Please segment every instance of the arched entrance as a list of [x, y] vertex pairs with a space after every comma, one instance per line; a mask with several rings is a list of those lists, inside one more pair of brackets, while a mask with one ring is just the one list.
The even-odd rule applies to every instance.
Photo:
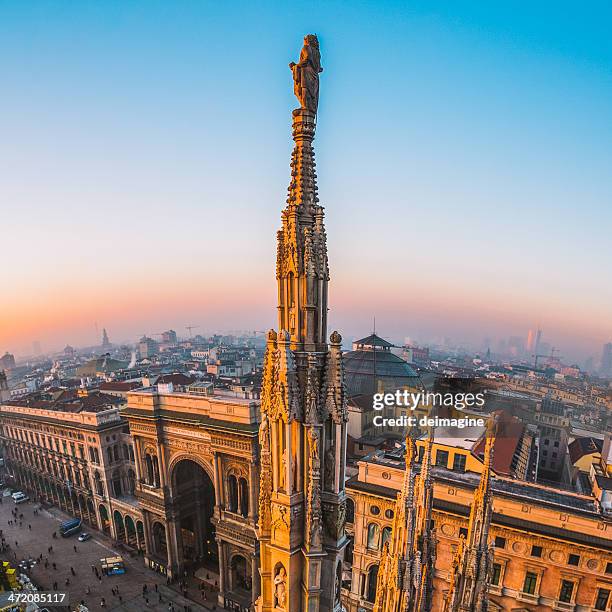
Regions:
[[139, 548], [143, 551], [145, 549], [145, 545], [144, 526], [142, 521], [137, 521], [136, 526], [137, 535]]
[[125, 528], [123, 518], [121, 514], [118, 510], [115, 510], [113, 515], [115, 528], [115, 536], [118, 541], [126, 542], [126, 537]]
[[165, 528], [163, 524], [159, 522], [155, 522], [152, 526], [153, 543], [154, 547], [154, 552], [160, 557], [165, 559], [167, 556], [167, 546], [166, 533]]
[[243, 555], [235, 555], [232, 559], [230, 564], [231, 568], [231, 583], [230, 585], [232, 592], [236, 593], [242, 591], [250, 592], [252, 587], [250, 574], [247, 561]]
[[177, 537], [179, 541], [179, 550], [182, 558], [178, 561], [193, 569], [202, 566], [218, 571], [218, 551], [215, 536], [215, 528], [211, 521], [215, 502], [215, 493], [213, 483], [204, 469], [197, 462], [187, 459], [183, 459], [176, 464], [172, 472], [172, 489], [177, 519]]
[[126, 514], [125, 521], [126, 539], [127, 543], [131, 546], [136, 547], [137, 543], [136, 527], [133, 520], [131, 516], [127, 515]]
[[99, 511], [102, 531], [109, 536], [111, 532], [110, 526], [110, 522], [107, 509], [104, 505], [99, 505]]

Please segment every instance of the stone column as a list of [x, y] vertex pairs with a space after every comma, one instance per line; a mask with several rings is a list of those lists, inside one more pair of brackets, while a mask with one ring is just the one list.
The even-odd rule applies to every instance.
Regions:
[[219, 564], [219, 590], [218, 601], [220, 605], [224, 605], [224, 598], [226, 591], [227, 586], [226, 583], [226, 572], [228, 569], [227, 556], [224, 542], [220, 540], [218, 542]]
[[133, 438], [134, 446], [135, 462], [135, 468], [137, 483], [140, 484], [141, 482], [141, 456], [139, 438]]
[[257, 486], [257, 472], [255, 468], [255, 464], [252, 460], [249, 464], [249, 509], [248, 516], [249, 520], [255, 521], [257, 516], [258, 493]]

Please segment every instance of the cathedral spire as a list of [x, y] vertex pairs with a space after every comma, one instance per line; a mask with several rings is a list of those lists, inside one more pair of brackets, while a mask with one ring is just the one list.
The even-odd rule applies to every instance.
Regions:
[[456, 550], [450, 573], [450, 587], [445, 599], [444, 612], [485, 612], [488, 608], [488, 589], [493, 563], [493, 549], [487, 541], [492, 514], [492, 490], [491, 485], [493, 452], [498, 425], [493, 417], [487, 425], [485, 445], [483, 470], [470, 513], [467, 538], [461, 537], [459, 545]]
[[431, 527], [431, 518], [433, 495], [433, 482], [431, 476], [431, 453], [433, 442], [433, 429], [429, 429], [425, 447], [420, 473], [416, 474], [416, 446], [414, 438], [414, 430], [405, 437], [405, 470], [402, 488], [396, 499], [391, 536], [385, 547], [378, 576], [374, 612], [428, 612], [431, 608], [436, 541], [435, 532]]
[[293, 111], [293, 137], [295, 144], [291, 159], [291, 178], [286, 206], [282, 213], [282, 225], [277, 235], [278, 332], [270, 331], [264, 361], [261, 403], [262, 417], [259, 434], [261, 461], [258, 534], [261, 593], [256, 605], [258, 612], [341, 612], [340, 595], [344, 549], [348, 541], [344, 531], [346, 508], [345, 480], [347, 408], [340, 334], [333, 332], [327, 344], [327, 288], [329, 277], [323, 207], [318, 202], [313, 143], [315, 133], [319, 74], [321, 70], [318, 42], [315, 36], [306, 36], [299, 63], [292, 65], [295, 92], [301, 107]]

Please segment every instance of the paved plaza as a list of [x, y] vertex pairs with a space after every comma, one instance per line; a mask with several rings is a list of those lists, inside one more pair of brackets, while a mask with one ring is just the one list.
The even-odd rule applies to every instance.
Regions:
[[[35, 516], [34, 509], [39, 506], [29, 502], [15, 506], [10, 497], [5, 497], [0, 505], [0, 528], [11, 549], [0, 556], [4, 560], [9, 560], [12, 566], [31, 559], [36, 562], [28, 573], [33, 582], [45, 590], [52, 590], [53, 583], [57, 581], [58, 591], [67, 591], [70, 595], [70, 610], [75, 610], [82, 599], [90, 610], [109, 610], [129, 612], [153, 611], [168, 612], [173, 608], [175, 612], [219, 610], [216, 600], [217, 592], [207, 591], [205, 601], [194, 580], [189, 581], [188, 599], [174, 590], [174, 585], [168, 586], [164, 577], [146, 567], [141, 556], [130, 557], [125, 550], [119, 550], [111, 539], [97, 531], [83, 528], [94, 536], [86, 542], [78, 542], [77, 535], [67, 538], [53, 537], [53, 533], [58, 531], [60, 522], [71, 518], [55, 508], [39, 510]], [[124, 558], [126, 574], [114, 576], [103, 576], [100, 571], [100, 559], [119, 554]], [[16, 507], [23, 516], [22, 525], [10, 525], [11, 513]], [[97, 566], [101, 579], [97, 578], [92, 566]], [[147, 585], [147, 597], [143, 597], [143, 585]], [[112, 590], [118, 587], [118, 594], [114, 595]], [[103, 597], [107, 606], [100, 606]], [[48, 559], [48, 568], [44, 567]]]

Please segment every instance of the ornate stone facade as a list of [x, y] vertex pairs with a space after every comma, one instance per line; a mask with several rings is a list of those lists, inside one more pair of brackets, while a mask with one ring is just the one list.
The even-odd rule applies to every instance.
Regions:
[[143, 517], [134, 495], [136, 483], [135, 460], [131, 438], [126, 432], [127, 424], [116, 407], [112, 406], [95, 412], [72, 412], [59, 409], [44, 409], [42, 402], [38, 408], [7, 404], [0, 407], [0, 439], [1, 453], [5, 460], [5, 480], [27, 492], [31, 497], [57, 506], [69, 514], [80, 518], [91, 526], [130, 546], [145, 550]]
[[313, 142], [315, 131], [320, 59], [316, 37], [308, 36], [298, 65], [293, 65], [296, 91], [302, 107], [293, 111], [293, 136], [295, 143], [291, 162], [292, 176], [278, 240], [276, 276], [278, 284], [278, 332], [269, 331], [265, 356], [261, 402], [262, 420], [259, 432], [262, 474], [260, 481], [258, 538], [260, 543], [261, 593], [257, 608], [260, 612], [276, 610], [317, 612], [339, 610], [343, 555], [347, 540], [344, 530], [345, 514], [346, 397], [342, 365], [341, 338], [337, 331], [331, 334], [329, 346], [326, 341], [327, 317], [327, 288], [329, 277], [323, 207], [318, 204]]
[[410, 436], [406, 436], [405, 468], [402, 489], [398, 494], [393, 512], [393, 521], [389, 539], [384, 543], [382, 559], [378, 575], [374, 612], [425, 612], [432, 609], [433, 589], [436, 549], [436, 533], [431, 524], [433, 497], [433, 482], [431, 478], [431, 451], [433, 443], [433, 432], [430, 430], [420, 472], [416, 472], [415, 442]]
[[[461, 546], [480, 550], [481, 562], [467, 562], [467, 569], [475, 583], [483, 584], [481, 577], [488, 579], [488, 610], [588, 611], [609, 610], [612, 603], [612, 521], [601, 510], [593, 497], [554, 489], [499, 476], [488, 479], [481, 474], [457, 472], [442, 467], [432, 467], [433, 505], [431, 525], [435, 530], [437, 541], [431, 610], [443, 610], [456, 575], [469, 576], [463, 569]], [[343, 600], [348, 612], [361, 612], [374, 609], [378, 574], [383, 564], [383, 542], [390, 539], [396, 507], [397, 494], [402, 488], [405, 474], [404, 461], [396, 451], [375, 456], [359, 462], [359, 474], [347, 482], [350, 521], [346, 529], [355, 536], [349, 554], [352, 569], [350, 585], [343, 589]], [[486, 537], [476, 524], [487, 508], [491, 508], [490, 526]], [[489, 560], [482, 559], [486, 544], [495, 546], [490, 573], [485, 570]], [[478, 595], [465, 580], [461, 580], [468, 588], [461, 587], [458, 591]]]
[[216, 395], [201, 396], [185, 393], [160, 393], [153, 389], [128, 393], [128, 406], [122, 411], [129, 421], [135, 449], [137, 476], [136, 494], [142, 509], [146, 547], [145, 561], [152, 567], [169, 576], [182, 576], [185, 569], [213, 582], [218, 579], [219, 603], [233, 602], [245, 607], [251, 604], [259, 594], [259, 579], [256, 558], [256, 540], [257, 494], [259, 483], [257, 432], [259, 419], [258, 402]]

